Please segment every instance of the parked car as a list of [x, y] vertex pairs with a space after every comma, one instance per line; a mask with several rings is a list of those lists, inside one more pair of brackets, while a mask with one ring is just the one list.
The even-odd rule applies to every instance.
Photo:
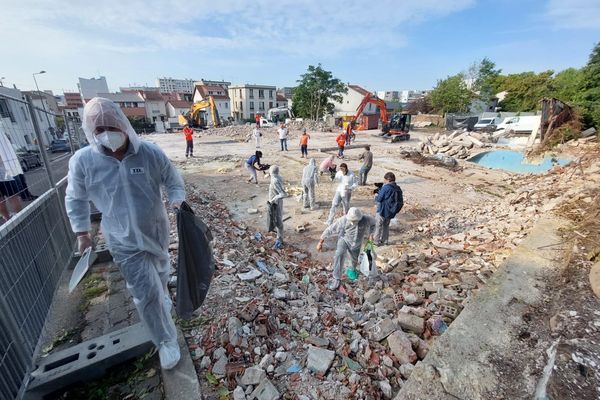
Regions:
[[502, 118], [483, 118], [478, 121], [473, 127], [474, 131], [483, 131], [492, 132], [496, 130], [497, 125], [501, 123], [502, 122]]
[[50, 152], [54, 153], [55, 152], [69, 152], [71, 149], [68, 140], [64, 139], [54, 139], [50, 144], [49, 148]]
[[496, 133], [504, 132], [512, 134], [531, 134], [535, 130], [536, 132], [540, 125], [541, 120], [541, 116], [537, 115], [538, 116], [518, 116], [505, 119], [502, 123], [498, 124], [496, 129]]
[[24, 172], [42, 165], [41, 160], [39, 153], [31, 151], [23, 150], [16, 150], [16, 154], [19, 160], [21, 166]]

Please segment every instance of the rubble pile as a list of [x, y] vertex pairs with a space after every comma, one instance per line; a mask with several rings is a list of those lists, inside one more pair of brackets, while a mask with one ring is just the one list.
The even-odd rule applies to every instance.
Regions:
[[294, 130], [301, 131], [305, 129], [308, 131], [332, 132], [333, 128], [326, 123], [322, 121], [317, 121], [304, 119], [303, 121], [295, 120], [290, 121], [287, 125], [290, 130]]
[[428, 136], [426, 140], [419, 143], [417, 148], [425, 154], [429, 154], [433, 155], [440, 154], [461, 159], [465, 159], [469, 157], [473, 149], [479, 149], [488, 146], [487, 140], [487, 136], [474, 132], [468, 132], [465, 130], [456, 130], [449, 134], [439, 132], [432, 136]]
[[[559, 209], [568, 199], [588, 203], [594, 199], [587, 192], [600, 184], [600, 160], [592, 157], [541, 175], [507, 175], [507, 196], [459, 211], [444, 207], [402, 231], [402, 245], [377, 247], [378, 276], [367, 278], [363, 276], [355, 283], [344, 282], [338, 292], [325, 289], [331, 270], [312, 259], [308, 253], [288, 245], [281, 250], [273, 250], [274, 237], [253, 231], [241, 221], [233, 220], [225, 205], [194, 187], [188, 187], [189, 198], [196, 212], [210, 227], [215, 238], [214, 248], [217, 270], [206, 302], [193, 320], [182, 324], [188, 344], [198, 372], [205, 384], [205, 395], [228, 393], [232, 399], [334, 399], [345, 398], [368, 399], [392, 398], [410, 375], [415, 363], [424, 358], [436, 337], [442, 334], [510, 252], [523, 240], [536, 220], [544, 213]], [[407, 204], [403, 213], [417, 213], [418, 204]], [[177, 253], [176, 234], [173, 230], [170, 250]], [[475, 190], [466, 184], [464, 190]]]

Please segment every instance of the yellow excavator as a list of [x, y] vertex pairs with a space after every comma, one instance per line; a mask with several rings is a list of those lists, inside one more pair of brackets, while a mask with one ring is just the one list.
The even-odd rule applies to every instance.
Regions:
[[179, 115], [178, 121], [181, 126], [185, 125], [189, 125], [192, 127], [206, 127], [207, 123], [202, 124], [201, 122], [200, 115], [201, 111], [206, 109], [210, 109], [212, 120], [215, 127], [220, 126], [220, 121], [218, 112], [213, 96], [208, 96], [207, 99], [197, 102], [193, 103], [191, 107], [189, 112], [185, 115]]

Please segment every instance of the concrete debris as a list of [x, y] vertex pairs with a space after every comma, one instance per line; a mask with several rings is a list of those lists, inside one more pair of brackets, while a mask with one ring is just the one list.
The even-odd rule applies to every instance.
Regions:
[[[460, 131], [455, 131], [450, 134], [443, 133], [437, 133], [432, 136], [428, 136], [426, 140], [419, 143], [417, 148], [424, 154], [437, 155], [462, 159], [468, 158], [473, 150], [479, 149], [490, 145], [483, 142], [492, 140], [483, 133]], [[442, 158], [441, 161], [449, 162]]]
[[257, 385], [265, 379], [267, 378], [266, 372], [261, 368], [257, 366], [252, 366], [254, 367], [247, 368], [244, 373], [240, 381], [241, 384], [245, 386], [252, 385]]
[[335, 352], [330, 350], [325, 349], [313, 346], [309, 346], [307, 364], [307, 368], [312, 372], [318, 373], [325, 374], [330, 367], [333, 362], [335, 358]]
[[396, 321], [400, 327], [406, 330], [411, 331], [415, 333], [420, 335], [424, 332], [425, 320], [418, 316], [403, 312], [399, 312], [397, 316]]
[[267, 379], [262, 381], [250, 395], [249, 399], [252, 400], [254, 399], [259, 400], [277, 400], [281, 397], [276, 387]]
[[235, 390], [233, 392], [233, 400], [246, 400], [246, 396], [244, 390], [241, 386], [237, 386]]
[[408, 338], [406, 334], [401, 330], [395, 330], [388, 338], [388, 344], [391, 351], [398, 360], [399, 364], [401, 365], [415, 362], [417, 359], [417, 354], [413, 351], [411, 342]]

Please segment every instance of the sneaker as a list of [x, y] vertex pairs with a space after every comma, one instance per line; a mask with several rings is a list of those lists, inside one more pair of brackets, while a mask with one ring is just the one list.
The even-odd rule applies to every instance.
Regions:
[[167, 341], [161, 343], [159, 347], [159, 354], [160, 364], [162, 369], [169, 370], [175, 367], [179, 361], [181, 356], [179, 346], [177, 341]]
[[341, 283], [339, 279], [332, 278], [328, 283], [327, 288], [330, 290], [336, 290], [339, 288], [340, 284]]

